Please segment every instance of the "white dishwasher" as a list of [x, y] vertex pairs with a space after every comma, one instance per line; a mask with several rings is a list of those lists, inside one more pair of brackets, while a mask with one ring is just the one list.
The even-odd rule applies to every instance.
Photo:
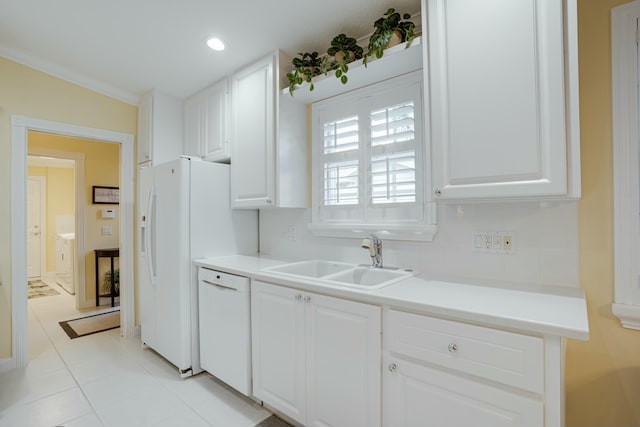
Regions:
[[250, 282], [249, 278], [212, 270], [204, 267], [199, 267], [198, 273], [199, 301], [200, 358], [202, 368], [213, 375], [247, 396], [251, 395], [251, 349], [250, 326]]

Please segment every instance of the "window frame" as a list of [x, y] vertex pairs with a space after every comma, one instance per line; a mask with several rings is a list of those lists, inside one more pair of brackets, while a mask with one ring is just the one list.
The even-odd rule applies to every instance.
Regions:
[[[437, 231], [436, 218], [436, 203], [431, 198], [430, 153], [427, 106], [424, 99], [423, 70], [418, 70], [312, 104], [312, 221], [307, 228], [315, 235], [326, 237], [360, 237], [373, 234], [385, 239], [400, 240], [432, 241]], [[371, 158], [372, 154], [370, 134], [360, 142], [368, 145], [358, 147], [359, 171], [359, 201], [357, 205], [332, 206], [328, 208], [324, 206], [324, 124], [331, 120], [339, 120], [350, 115], [358, 115], [361, 119], [358, 125], [361, 136], [370, 132], [370, 113], [377, 109], [396, 105], [394, 100], [385, 105], [376, 100], [372, 103], [364, 120], [362, 103], [368, 103], [381, 97], [381, 93], [407, 90], [417, 84], [420, 89], [417, 93], [412, 92], [414, 104], [415, 160], [416, 202], [402, 203], [372, 203], [369, 187], [371, 180]], [[367, 220], [373, 211], [383, 216], [385, 209], [413, 210], [413, 216], [408, 218], [403, 214], [390, 219]], [[323, 215], [330, 210], [342, 213], [345, 218], [329, 218]], [[354, 219], [347, 219], [350, 214], [349, 209]]]
[[614, 212], [614, 244], [615, 284], [612, 311], [620, 320], [624, 328], [640, 330], [640, 266], [638, 260], [640, 256], [640, 221], [638, 214], [640, 207], [640, 145], [638, 128], [640, 124], [639, 111], [640, 96], [637, 85], [640, 78], [640, 72], [638, 64], [640, 53], [637, 40], [640, 15], [640, 1], [635, 1], [612, 9], [612, 92], [613, 146]]

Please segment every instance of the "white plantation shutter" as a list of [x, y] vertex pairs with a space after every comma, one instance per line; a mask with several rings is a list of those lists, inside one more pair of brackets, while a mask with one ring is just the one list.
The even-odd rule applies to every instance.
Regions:
[[401, 104], [390, 106], [372, 111], [370, 115], [371, 167], [371, 198], [373, 204], [384, 203], [403, 203], [416, 202], [416, 167], [414, 101], [408, 101]]
[[356, 115], [324, 124], [324, 153], [327, 154], [351, 150], [358, 149], [359, 147], [358, 120]]
[[359, 169], [357, 161], [344, 161], [346, 162], [329, 163], [325, 163], [324, 168], [324, 205], [351, 205], [359, 203]]
[[390, 224], [424, 223], [424, 168], [422, 122], [421, 73], [395, 79], [392, 83], [385, 82], [317, 103], [313, 105], [313, 123], [314, 223], [327, 225]]

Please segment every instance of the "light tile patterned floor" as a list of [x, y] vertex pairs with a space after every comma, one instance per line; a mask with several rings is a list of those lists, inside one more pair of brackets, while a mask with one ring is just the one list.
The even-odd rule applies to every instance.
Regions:
[[30, 364], [25, 368], [0, 374], [0, 427], [51, 427], [55, 426], [76, 427], [133, 427], [137, 426], [180, 427], [251, 427], [272, 415], [267, 410], [205, 373], [186, 379], [179, 379], [177, 369], [149, 349], [142, 349], [139, 338], [127, 339], [121, 338], [117, 329], [71, 340], [56, 322], [82, 316], [73, 307], [73, 297], [64, 292], [59, 295], [29, 300], [29, 346]]

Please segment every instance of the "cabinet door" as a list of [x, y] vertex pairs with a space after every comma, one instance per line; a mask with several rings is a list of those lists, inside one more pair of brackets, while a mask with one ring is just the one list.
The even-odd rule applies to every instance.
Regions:
[[384, 392], [383, 401], [384, 427], [470, 427], [540, 427], [544, 426], [543, 413], [543, 405], [541, 401], [525, 397], [425, 366], [394, 358], [386, 358], [383, 368]]
[[381, 311], [380, 307], [312, 294], [305, 294], [307, 341], [307, 426], [328, 426], [371, 427], [380, 426], [380, 408], [381, 320]]
[[137, 162], [140, 164], [151, 161], [151, 150], [152, 128], [153, 103], [152, 96], [149, 94], [142, 97], [138, 107], [138, 128], [137, 151]]
[[253, 395], [301, 424], [305, 424], [305, 351], [304, 328], [304, 305], [302, 301], [302, 292], [288, 288], [272, 285], [257, 281], [252, 281], [251, 290], [252, 359], [253, 371]]
[[203, 155], [206, 160], [213, 161], [227, 159], [230, 157], [228, 131], [229, 111], [228, 80], [225, 79], [215, 84], [205, 92], [206, 102], [205, 117], [206, 129], [203, 150]]
[[565, 119], [564, 64], [563, 49], [563, 2], [535, 0], [423, 0], [430, 42], [425, 44], [425, 77], [430, 79], [430, 114], [434, 193], [438, 199], [471, 199], [563, 195], [567, 194], [567, 139]]
[[188, 156], [201, 157], [203, 156], [202, 142], [204, 138], [203, 132], [204, 128], [204, 110], [206, 106], [204, 96], [198, 94], [185, 101], [184, 108], [184, 121], [185, 129], [183, 153]]
[[233, 139], [232, 150], [233, 166], [231, 170], [231, 184], [232, 206], [238, 208], [251, 208], [272, 206], [275, 202], [275, 115], [277, 99], [276, 94], [277, 86], [276, 81], [277, 59], [276, 55], [271, 55], [233, 75], [232, 80]]

